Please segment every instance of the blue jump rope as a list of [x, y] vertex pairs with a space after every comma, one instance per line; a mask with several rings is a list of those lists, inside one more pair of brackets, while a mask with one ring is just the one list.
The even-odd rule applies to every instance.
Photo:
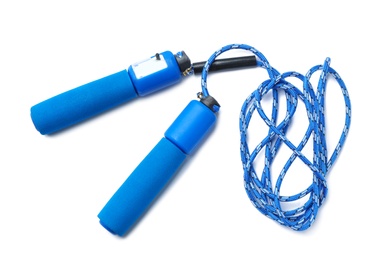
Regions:
[[[324, 64], [312, 67], [305, 76], [296, 72], [288, 72], [281, 74], [271, 66], [263, 54], [251, 46], [243, 44], [230, 44], [216, 51], [206, 62], [192, 64], [184, 52], [180, 52], [174, 55], [168, 51], [155, 55], [144, 61], [132, 65], [127, 69], [84, 85], [41, 102], [31, 108], [31, 118], [37, 130], [42, 134], [52, 134], [137, 97], [147, 95], [179, 82], [183, 76], [202, 71], [201, 81], [202, 91], [198, 93], [198, 100], [192, 100], [165, 132], [164, 136], [129, 176], [107, 203], [98, 215], [101, 225], [114, 234], [124, 236], [144, 213], [158, 195], [178, 170], [184, 161], [199, 146], [216, 122], [216, 115], [220, 109], [220, 105], [209, 93], [207, 87], [207, 77], [209, 71], [249, 66], [257, 66], [266, 69], [269, 76], [245, 101], [241, 109], [239, 122], [240, 134], [240, 151], [244, 174], [244, 186], [247, 194], [253, 205], [263, 214], [281, 224], [297, 231], [306, 230], [311, 226], [327, 194], [326, 176], [335, 162], [344, 144], [350, 127], [351, 105], [347, 89], [343, 81], [336, 71], [330, 67], [330, 58], [325, 59]], [[324, 103], [327, 79], [332, 76], [339, 85], [343, 94], [346, 110], [344, 127], [337, 145], [329, 159], [326, 143]], [[287, 171], [297, 158], [308, 166], [313, 174], [312, 184], [300, 193], [290, 196], [280, 196], [280, 189]], [[299, 100], [305, 104], [309, 124], [304, 136], [299, 144], [295, 145], [285, 137]], [[267, 125], [269, 130], [264, 139], [253, 149], [248, 146], [247, 139], [249, 123], [255, 110]], [[279, 175], [274, 186], [271, 180], [271, 166], [283, 144], [291, 149], [292, 153]], [[233, 49], [241, 49], [251, 52], [253, 56], [217, 60], [222, 53]], [[285, 93], [287, 108], [285, 118], [277, 124], [279, 95], [281, 91]], [[261, 99], [271, 92], [273, 99], [271, 118], [267, 117], [261, 106]], [[283, 210], [281, 205], [285, 202], [293, 202], [307, 197], [303, 204], [295, 209]], [[312, 161], [302, 154], [302, 150], [310, 139], [313, 143], [313, 156]], [[264, 168], [261, 173], [257, 173], [254, 167], [255, 157], [264, 155]], [[310, 79], [316, 71], [322, 71], [315, 91], [311, 85]], [[286, 80], [293, 77], [303, 81], [302, 91]]]

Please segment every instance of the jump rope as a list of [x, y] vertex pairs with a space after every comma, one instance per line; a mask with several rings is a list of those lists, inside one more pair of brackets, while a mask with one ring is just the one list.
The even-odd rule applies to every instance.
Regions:
[[[144, 213], [181, 166], [185, 159], [195, 151], [215, 124], [220, 105], [208, 92], [207, 83], [208, 72], [225, 69], [255, 66], [263, 68], [267, 71], [269, 78], [260, 84], [256, 90], [249, 95], [242, 105], [239, 119], [240, 139], [240, 152], [244, 175], [244, 187], [251, 202], [261, 213], [282, 225], [297, 231], [307, 230], [316, 219], [317, 214], [327, 195], [326, 176], [336, 161], [346, 140], [351, 121], [351, 104], [347, 89], [341, 77], [330, 65], [330, 58], [326, 59], [323, 65], [315, 65], [304, 75], [293, 71], [281, 74], [271, 66], [263, 54], [253, 47], [245, 44], [232, 44], [223, 47], [210, 56], [207, 61], [192, 64], [184, 51], [174, 55], [168, 51], [153, 56], [148, 59], [132, 65], [127, 69], [63, 93], [39, 103], [31, 108], [31, 118], [37, 130], [42, 134], [52, 134], [139, 96], [144, 96], [179, 82], [183, 76], [201, 72], [201, 91], [197, 95], [199, 100], [192, 100], [166, 131], [164, 136], [142, 161], [106, 204], [99, 214], [100, 224], [113, 234], [124, 236]], [[335, 150], [331, 153], [327, 151], [325, 116], [325, 95], [328, 78], [333, 77], [339, 85], [344, 98], [345, 108], [345, 123]], [[280, 196], [280, 190], [287, 172], [295, 160], [301, 160], [312, 172], [312, 182], [305, 190], [290, 196]], [[304, 103], [308, 119], [308, 127], [301, 141], [296, 145], [289, 140], [286, 135], [296, 110], [299, 101]], [[255, 110], [268, 127], [268, 133], [255, 148], [248, 147], [248, 128]], [[287, 146], [292, 152], [273, 185], [271, 167], [282, 145]], [[251, 52], [252, 56], [224, 59], [216, 59], [223, 53], [235, 49], [241, 49]], [[279, 94], [284, 93], [287, 107], [284, 119], [278, 124]], [[260, 101], [270, 93], [273, 100], [271, 117], [266, 116]], [[309, 159], [302, 153], [303, 149], [310, 140], [313, 144], [313, 159]], [[264, 169], [260, 172], [256, 172], [255, 161], [258, 156], [264, 156]], [[310, 82], [312, 76], [317, 70], [321, 72], [316, 91]], [[282, 204], [288, 202], [303, 201], [297, 208], [284, 210]], [[291, 78], [299, 79], [302, 83], [302, 91], [287, 80]]]

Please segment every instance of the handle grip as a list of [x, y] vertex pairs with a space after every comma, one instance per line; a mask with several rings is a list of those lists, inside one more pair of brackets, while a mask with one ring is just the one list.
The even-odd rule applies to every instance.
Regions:
[[37, 130], [42, 134], [50, 134], [56, 132], [80, 122], [139, 96], [145, 96], [178, 83], [182, 78], [184, 71], [191, 67], [191, 63], [187, 55], [182, 51], [175, 55], [168, 51], [157, 54], [147, 59], [131, 65], [128, 69], [89, 83], [53, 97], [36, 105], [31, 108], [31, 118]]
[[188, 155], [192, 154], [213, 126], [216, 120], [216, 116], [203, 102], [191, 101], [168, 129], [165, 133], [165, 137], [160, 141], [131, 174], [112, 197], [98, 215], [101, 225], [114, 234], [122, 236], [131, 228], [146, 210], [176, 172]]
[[137, 97], [136, 91], [126, 69], [116, 73], [86, 84], [53, 97], [31, 107], [31, 118], [37, 130], [44, 135], [54, 133], [105, 111]]
[[183, 152], [166, 138], [162, 138], [160, 141], [136, 168], [108, 202], [98, 216], [100, 220], [100, 224], [113, 234], [123, 236], [126, 232], [146, 210], [152, 202], [172, 177], [187, 156]]

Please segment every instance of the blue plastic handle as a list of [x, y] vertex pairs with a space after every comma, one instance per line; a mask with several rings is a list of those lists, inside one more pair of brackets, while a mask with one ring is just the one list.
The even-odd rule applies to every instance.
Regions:
[[216, 120], [215, 114], [206, 106], [202, 103], [197, 101], [191, 101], [169, 128], [166, 132], [165, 136], [144, 159], [132, 173], [112, 197], [98, 215], [101, 225], [114, 234], [122, 236], [129, 230], [145, 212], [154, 200], [174, 175], [188, 155], [194, 151], [210, 131]]
[[186, 154], [165, 138], [162, 138], [160, 141], [136, 168], [108, 202], [98, 216], [100, 220], [100, 224], [112, 233], [123, 237], [126, 232], [142, 215], [168, 182], [186, 158]]
[[81, 86], [55, 96], [31, 107], [31, 118], [37, 130], [44, 135], [56, 132], [80, 122], [130, 100], [137, 97], [136, 91], [128, 74], [127, 69]]
[[31, 108], [31, 117], [36, 129], [42, 134], [51, 134], [78, 123], [101, 113], [139, 96], [145, 96], [175, 84], [182, 80], [182, 72], [177, 59], [181, 59], [184, 67], [190, 67], [190, 60], [185, 54], [181, 57], [173, 55], [170, 51], [165, 51], [140, 62], [132, 65], [127, 69], [60, 94], [44, 101], [36, 105]]

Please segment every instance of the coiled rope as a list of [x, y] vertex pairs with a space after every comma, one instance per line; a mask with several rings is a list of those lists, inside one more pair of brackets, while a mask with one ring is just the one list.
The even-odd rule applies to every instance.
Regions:
[[[281, 224], [295, 230], [300, 231], [308, 229], [315, 220], [318, 210], [323, 203], [327, 195], [327, 189], [326, 176], [339, 155], [349, 131], [351, 121], [351, 104], [347, 89], [339, 74], [330, 66], [330, 58], [326, 59], [323, 65], [318, 65], [311, 68], [305, 76], [296, 72], [288, 72], [281, 74], [271, 66], [263, 54], [251, 46], [243, 44], [230, 44], [216, 51], [207, 61], [203, 69], [201, 81], [202, 89], [200, 96], [208, 98], [207, 79], [209, 68], [218, 56], [227, 51], [234, 49], [242, 49], [252, 52], [256, 57], [258, 65], [268, 71], [269, 79], [263, 82], [245, 101], [241, 109], [239, 122], [240, 132], [240, 151], [244, 174], [244, 186], [247, 194], [253, 205], [263, 214]], [[344, 99], [346, 110], [344, 127], [335, 149], [329, 159], [327, 154], [324, 107], [324, 100], [328, 76], [335, 78], [341, 89]], [[281, 186], [288, 170], [292, 164], [298, 157], [313, 172], [313, 181], [306, 189], [292, 196], [280, 196]], [[305, 135], [296, 147], [286, 136], [286, 133], [296, 110], [298, 100], [304, 101], [309, 123]], [[266, 136], [254, 149], [250, 149], [247, 142], [248, 129], [253, 113], [255, 109], [268, 127], [268, 132]], [[271, 166], [278, 153], [279, 148], [284, 144], [292, 150], [292, 154], [281, 171], [273, 187], [271, 179]], [[287, 107], [285, 118], [277, 125], [278, 105], [278, 91], [284, 91], [286, 97]], [[271, 90], [273, 98], [272, 115], [269, 119], [262, 108], [261, 101]], [[297, 208], [286, 210], [282, 210], [282, 203], [297, 201], [307, 196], [309, 198]], [[264, 167], [261, 174], [257, 173], [253, 162], [264, 150]], [[313, 143], [313, 161], [303, 155], [302, 150], [312, 137]], [[310, 81], [311, 77], [316, 71], [321, 71], [316, 93], [311, 85]], [[303, 81], [303, 92], [286, 80], [289, 76]], [[216, 107], [217, 112], [220, 107]]]

